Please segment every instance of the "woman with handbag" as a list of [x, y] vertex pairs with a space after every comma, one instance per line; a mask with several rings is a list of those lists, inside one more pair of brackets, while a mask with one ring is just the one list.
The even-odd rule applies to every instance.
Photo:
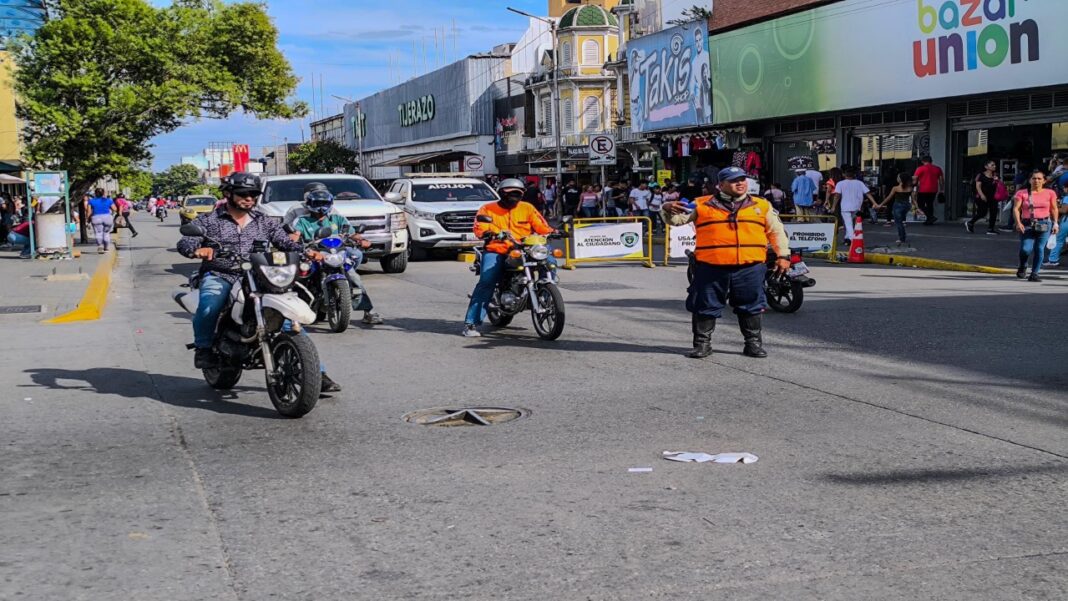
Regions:
[[973, 181], [975, 190], [973, 217], [965, 223], [965, 229], [970, 233], [974, 233], [976, 223], [985, 216], [988, 221], [988, 235], [997, 235], [998, 204], [999, 200], [1006, 200], [998, 198], [998, 185], [999, 179], [996, 173], [997, 165], [994, 160], [988, 160], [984, 166], [984, 170], [977, 175]]
[[1028, 260], [1031, 260], [1032, 268], [1028, 281], [1041, 283], [1040, 272], [1047, 242], [1051, 234], [1056, 234], [1059, 230], [1058, 200], [1054, 191], [1045, 188], [1046, 178], [1042, 171], [1036, 170], [1031, 173], [1029, 188], [1018, 190], [1013, 200], [1013, 213], [1016, 230], [1020, 233], [1019, 267], [1016, 274], [1018, 278], [1024, 278]]

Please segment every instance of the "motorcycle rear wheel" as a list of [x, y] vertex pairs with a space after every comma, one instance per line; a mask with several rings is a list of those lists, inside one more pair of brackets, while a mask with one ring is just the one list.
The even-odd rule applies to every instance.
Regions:
[[344, 332], [349, 327], [352, 307], [352, 295], [350, 282], [346, 280], [338, 280], [330, 283], [327, 289], [328, 298], [324, 300], [328, 322], [331, 330], [336, 333]]
[[306, 336], [284, 333], [276, 338], [271, 348], [277, 375], [275, 382], [267, 382], [268, 393], [272, 403], [278, 412], [285, 417], [296, 418], [302, 417], [314, 409], [321, 392], [322, 378], [318, 353], [310, 338]]
[[765, 291], [769, 307], [776, 312], [785, 313], [793, 313], [799, 310], [803, 302], [803, 286], [798, 282], [792, 281], [787, 285], [780, 284], [771, 280], [773, 276], [769, 274], [768, 278], [765, 282]]
[[538, 305], [546, 311], [540, 315], [532, 309], [533, 324], [539, 337], [544, 340], [557, 340], [562, 334], [565, 323], [565, 310], [563, 298], [557, 286], [551, 283], [547, 283], [538, 286], [536, 290]]
[[244, 371], [240, 368], [221, 367], [202, 369], [205, 380], [213, 389], [220, 390], [230, 390], [239, 382]]

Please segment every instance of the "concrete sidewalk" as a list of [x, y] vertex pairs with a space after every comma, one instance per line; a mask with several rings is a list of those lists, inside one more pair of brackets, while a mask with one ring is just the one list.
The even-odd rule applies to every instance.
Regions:
[[[908, 224], [907, 229], [909, 246], [912, 250], [897, 247], [897, 230], [893, 225], [886, 227], [883, 221], [876, 226], [865, 220], [864, 227], [866, 253], [898, 254], [905, 256], [1016, 270], [1018, 257], [1019, 237], [1015, 232], [1003, 231], [998, 235], [988, 235], [985, 222], [978, 223], [974, 233], [968, 233], [962, 222], [938, 223], [931, 226], [925, 226], [919, 223]], [[1054, 275], [1058, 270], [1051, 270], [1048, 275]]]

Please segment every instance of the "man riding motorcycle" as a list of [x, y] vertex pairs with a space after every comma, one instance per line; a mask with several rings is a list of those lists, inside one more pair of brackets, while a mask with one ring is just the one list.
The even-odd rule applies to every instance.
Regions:
[[[232, 248], [235, 253], [242, 256], [250, 253], [255, 241], [262, 240], [283, 251], [302, 251], [302, 244], [292, 240], [277, 222], [254, 210], [261, 192], [261, 179], [253, 174], [240, 172], [223, 179], [221, 187], [225, 202], [213, 211], [200, 216], [193, 221], [207, 232], [207, 237], [223, 246]], [[201, 259], [198, 308], [193, 320], [195, 354], [194, 365], [199, 370], [218, 366], [218, 358], [211, 348], [219, 318], [228, 302], [231, 289], [241, 276], [240, 266], [232, 260], [215, 259], [215, 249], [201, 246], [202, 238], [186, 236], [178, 242], [177, 251], [185, 257]], [[327, 377], [323, 369], [322, 392], [337, 392], [341, 387]]]
[[[322, 183], [312, 183], [305, 187], [303, 214], [296, 213], [292, 210], [287, 213], [286, 220], [293, 216], [292, 226], [296, 231], [291, 235], [291, 239], [307, 243], [316, 240], [319, 230], [324, 227], [330, 227], [336, 234], [348, 225], [348, 221], [334, 210], [334, 197]], [[353, 310], [364, 310], [362, 323], [370, 325], [382, 324], [384, 319], [376, 312], [356, 268], [363, 263], [363, 252], [358, 248], [349, 248], [344, 250], [355, 266], [345, 273], [354, 293]], [[368, 248], [372, 245], [358, 233], [349, 236], [362, 248]], [[356, 290], [361, 293], [358, 302], [355, 296]]]
[[[475, 236], [481, 237], [488, 233], [496, 234], [503, 231], [509, 231], [515, 239], [520, 240], [535, 233], [543, 235], [551, 234], [556, 232], [532, 204], [522, 201], [526, 187], [523, 182], [515, 178], [502, 180], [498, 187], [499, 201], [482, 206], [477, 213], [474, 229]], [[482, 335], [476, 327], [481, 325], [486, 316], [487, 305], [493, 296], [494, 289], [504, 273], [505, 265], [505, 256], [511, 248], [509, 241], [493, 240], [486, 244], [482, 258], [480, 278], [471, 296], [462, 335], [466, 337], [478, 337]], [[483, 223], [478, 220], [479, 215], [492, 218], [492, 223]]]

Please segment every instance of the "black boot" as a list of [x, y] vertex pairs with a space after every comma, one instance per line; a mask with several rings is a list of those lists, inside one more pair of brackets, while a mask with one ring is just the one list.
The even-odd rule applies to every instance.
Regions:
[[745, 342], [743, 353], [747, 356], [755, 358], [767, 358], [767, 353], [762, 346], [762, 324], [761, 326], [762, 317], [759, 313], [755, 315], [739, 315], [738, 320]]
[[699, 359], [707, 357], [712, 354], [711, 343], [711, 338], [716, 326], [716, 318], [704, 317], [693, 313], [692, 320], [693, 344], [693, 350], [685, 356], [690, 358]]
[[210, 348], [196, 348], [195, 353], [194, 364], [196, 369], [205, 369], [217, 367], [219, 362], [216, 353]]
[[330, 393], [337, 392], [341, 391], [341, 386], [335, 382], [324, 372], [323, 372], [321, 376], [321, 393]]

